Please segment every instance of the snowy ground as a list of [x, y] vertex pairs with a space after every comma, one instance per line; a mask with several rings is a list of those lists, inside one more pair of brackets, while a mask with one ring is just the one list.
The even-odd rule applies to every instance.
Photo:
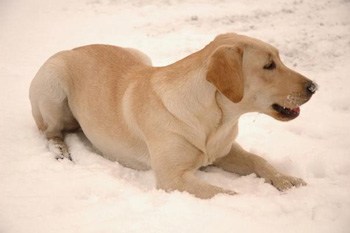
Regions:
[[[142, 0], [133, 1], [121, 0], [63, 0], [59, 1], [43, 0], [1, 0], [0, 5], [0, 220], [0, 233], [103, 232], [202, 232], [330, 232], [335, 233], [350, 232], [350, 78], [350, 0], [241, 1], [219, 0]], [[42, 63], [55, 52], [90, 43], [105, 43], [139, 48], [151, 56], [155, 65], [167, 65], [203, 47], [218, 34], [233, 31], [261, 39], [279, 47], [282, 59], [288, 65], [319, 83], [321, 89], [302, 109], [301, 116], [292, 122], [282, 123], [265, 116], [254, 114], [246, 115], [241, 121], [241, 131], [238, 139], [246, 149], [262, 155], [278, 168], [288, 174], [300, 177], [308, 182], [308, 186], [281, 193], [254, 175], [242, 177], [213, 168], [197, 174], [202, 179], [214, 184], [235, 190], [241, 194], [234, 196], [219, 195], [210, 200], [199, 200], [188, 194], [176, 192], [169, 194], [155, 189], [155, 181], [152, 171], [142, 172], [131, 170], [104, 159], [95, 153], [81, 135], [72, 134], [67, 137], [75, 164], [66, 161], [57, 162], [46, 147], [44, 138], [37, 130], [31, 116], [28, 92], [30, 82]]]

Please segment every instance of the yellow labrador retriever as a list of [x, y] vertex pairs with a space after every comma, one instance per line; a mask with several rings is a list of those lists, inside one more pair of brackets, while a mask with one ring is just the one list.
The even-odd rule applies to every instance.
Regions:
[[31, 84], [30, 95], [33, 116], [39, 129], [44, 132], [49, 142], [50, 149], [56, 152], [58, 158], [71, 157], [63, 138], [63, 132], [80, 127], [91, 142], [105, 157], [117, 161], [125, 166], [139, 170], [154, 169], [158, 188], [168, 191], [174, 190], [185, 191], [201, 198], [210, 198], [219, 193], [235, 194], [235, 192], [223, 189], [201, 181], [193, 174], [198, 168], [212, 164], [227, 171], [243, 175], [255, 173], [280, 190], [284, 190], [295, 186], [306, 185], [303, 180], [280, 173], [261, 157], [243, 150], [235, 141], [238, 131], [238, 120], [241, 115], [248, 112], [262, 112], [284, 122], [296, 118], [300, 111], [299, 106], [307, 102], [317, 89], [315, 83], [287, 67], [281, 62], [277, 49], [262, 41], [233, 33], [218, 36], [203, 49], [173, 64], [163, 67], [152, 67], [150, 59], [138, 50], [107, 45], [91, 45], [60, 52], [51, 57], [40, 69]]

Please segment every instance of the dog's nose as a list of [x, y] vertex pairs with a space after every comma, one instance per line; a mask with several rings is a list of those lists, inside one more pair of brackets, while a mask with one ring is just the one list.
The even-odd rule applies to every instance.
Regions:
[[315, 82], [311, 81], [307, 83], [305, 87], [306, 87], [306, 90], [307, 94], [311, 96], [312, 95], [317, 91], [318, 87], [318, 86]]

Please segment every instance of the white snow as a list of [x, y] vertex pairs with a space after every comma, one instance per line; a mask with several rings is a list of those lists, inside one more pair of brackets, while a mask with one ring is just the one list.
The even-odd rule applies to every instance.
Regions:
[[[318, 232], [345, 233], [350, 231], [350, 30], [350, 0], [345, 0], [241, 1], [219, 0], [138, 0], [134, 1], [118, 0], [1, 0], [0, 5], [0, 179], [0, 233], [101, 232], [202, 232]], [[125, 168], [118, 164], [105, 159], [94, 152], [82, 134], [70, 134], [67, 138], [75, 164], [68, 161], [57, 162], [46, 147], [46, 141], [36, 128], [32, 118], [28, 94], [29, 84], [36, 72], [46, 59], [58, 51], [93, 43], [104, 43], [138, 48], [150, 56], [156, 66], [169, 64], [203, 47], [218, 34], [233, 31], [264, 40], [279, 48], [282, 59], [287, 65], [317, 82], [320, 88], [311, 101], [301, 108], [301, 117], [287, 123], [279, 122], [261, 114], [248, 114], [242, 118], [238, 141], [247, 149], [261, 155], [284, 173], [303, 178], [309, 185], [282, 193], [252, 174], [244, 177], [228, 173], [216, 168], [210, 168], [197, 174], [202, 180], [240, 192], [235, 196], [219, 195], [210, 200], [200, 200], [186, 193], [174, 192], [169, 194], [155, 189], [155, 180], [152, 171], [142, 172]]]

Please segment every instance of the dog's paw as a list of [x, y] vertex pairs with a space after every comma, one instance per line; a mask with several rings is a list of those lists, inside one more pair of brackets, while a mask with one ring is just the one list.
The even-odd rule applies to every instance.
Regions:
[[62, 160], [66, 158], [70, 160], [71, 162], [72, 160], [70, 153], [59, 153], [61, 154], [56, 154], [55, 157], [56, 160]]
[[238, 193], [232, 190], [224, 190], [223, 192], [224, 194], [233, 195], [237, 195]]
[[67, 147], [65, 144], [57, 143], [57, 141], [53, 140], [49, 140], [48, 147], [49, 151], [53, 152], [55, 155], [55, 159], [57, 160], [61, 160], [66, 158], [72, 161], [72, 159]]
[[279, 174], [275, 176], [270, 180], [270, 182], [271, 184], [281, 191], [284, 191], [293, 187], [305, 186], [307, 183], [301, 179], [299, 178]]

